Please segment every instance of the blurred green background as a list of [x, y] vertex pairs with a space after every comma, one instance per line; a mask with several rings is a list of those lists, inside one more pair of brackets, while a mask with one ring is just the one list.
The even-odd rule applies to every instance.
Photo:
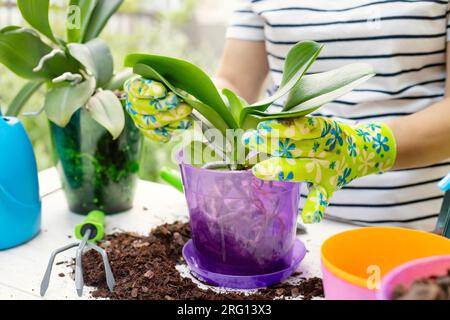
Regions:
[[[221, 53], [226, 25], [235, 0], [218, 1], [214, 0], [125, 0], [124, 4], [100, 37], [109, 42], [114, 55], [116, 72], [122, 69], [123, 59], [126, 54], [134, 52], [141, 52], [174, 56], [188, 60], [196, 64], [212, 75], [217, 66]], [[25, 125], [34, 147], [38, 162], [39, 170], [43, 170], [53, 166], [52, 159], [52, 148], [49, 133], [49, 127], [45, 114], [33, 117], [20, 116]], [[175, 166], [171, 158], [171, 152], [176, 143], [161, 145], [145, 140], [141, 162], [141, 178], [152, 181], [158, 181], [158, 170], [163, 166]], [[4, 112], [16, 93], [25, 82], [0, 65], [0, 108]], [[0, 28], [9, 25], [24, 25], [16, 6], [16, 0], [0, 0]], [[67, 0], [56, 0], [52, 2], [51, 22], [56, 34], [63, 35]], [[43, 102], [43, 93], [42, 89], [27, 105], [24, 112], [31, 112], [40, 110]]]

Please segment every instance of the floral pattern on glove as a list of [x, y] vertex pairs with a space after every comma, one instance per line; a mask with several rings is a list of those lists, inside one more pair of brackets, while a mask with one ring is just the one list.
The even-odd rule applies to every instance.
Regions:
[[394, 164], [396, 156], [396, 143], [392, 132], [386, 124], [376, 122], [351, 126], [331, 119], [319, 117], [304, 117], [291, 120], [272, 120], [259, 123], [257, 130], [249, 131], [244, 135], [243, 140], [247, 147], [257, 152], [265, 153], [271, 156], [268, 160], [262, 161], [253, 167], [253, 173], [259, 178], [266, 180], [288, 181], [295, 182], [304, 181], [309, 183], [310, 187], [309, 194], [303, 210], [302, 216], [304, 223], [317, 223], [323, 219], [325, 211], [334, 193], [360, 177], [389, 170]]
[[125, 84], [124, 88], [127, 94], [126, 111], [129, 113], [135, 124], [143, 133], [147, 137], [152, 140], [163, 143], [169, 141], [180, 131], [189, 129], [193, 123], [189, 115], [192, 113], [192, 108], [184, 102], [172, 92], [169, 91], [162, 83], [140, 77], [128, 80]]

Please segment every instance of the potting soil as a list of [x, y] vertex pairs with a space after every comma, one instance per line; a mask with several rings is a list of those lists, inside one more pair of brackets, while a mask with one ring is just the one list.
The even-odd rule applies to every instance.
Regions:
[[450, 300], [450, 269], [446, 276], [435, 276], [423, 279], [419, 279], [414, 282], [409, 288], [405, 288], [404, 286], [400, 285], [395, 288], [393, 294], [393, 299], [396, 300]]
[[116, 282], [114, 292], [110, 292], [106, 286], [102, 260], [99, 254], [93, 251], [88, 251], [83, 257], [83, 265], [86, 285], [96, 288], [92, 293], [93, 298], [108, 298], [122, 300], [264, 300], [270, 300], [284, 298], [297, 298], [310, 299], [323, 296], [322, 280], [318, 278], [304, 279], [298, 274], [293, 276], [295, 280], [262, 290], [246, 293], [234, 291], [214, 290], [201, 288], [189, 278], [183, 277], [177, 269], [180, 264], [184, 264], [182, 256], [182, 248], [191, 236], [189, 224], [178, 222], [173, 224], [160, 226], [152, 231], [146, 236], [129, 233], [119, 233], [108, 235], [100, 245], [108, 254]]

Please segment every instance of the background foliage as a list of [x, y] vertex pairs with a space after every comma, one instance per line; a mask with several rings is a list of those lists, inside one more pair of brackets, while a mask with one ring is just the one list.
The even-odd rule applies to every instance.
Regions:
[[[167, 6], [168, 0], [126, 0], [118, 15], [114, 17], [102, 36], [110, 45], [114, 56], [116, 71], [120, 70], [125, 56], [131, 52], [138, 52], [167, 55], [179, 57], [193, 62], [211, 74], [214, 70], [218, 61], [222, 39], [215, 37], [216, 45], [211, 45], [208, 38], [201, 41], [194, 36], [197, 32], [201, 32], [202, 27], [195, 22], [196, 14], [202, 4], [202, 0], [185, 0], [179, 1], [174, 6]], [[45, 114], [32, 117], [21, 116], [32, 141], [38, 161], [40, 171], [53, 166], [52, 148], [49, 133], [49, 127]], [[159, 168], [164, 165], [175, 166], [171, 159], [171, 152], [175, 143], [162, 146], [145, 140], [142, 156], [141, 177], [147, 180], [157, 180]], [[15, 94], [25, 82], [0, 65], [0, 106], [4, 109], [11, 101]], [[16, 1], [6, 0], [0, 0], [0, 27], [10, 24], [16, 24], [18, 11], [14, 7]], [[52, 6], [51, 22], [56, 34], [64, 33], [65, 11], [64, 4], [69, 1], [55, 1]], [[43, 88], [29, 103], [23, 111], [28, 112], [39, 110], [43, 103]], [[225, 26], [219, 26], [219, 31]]]

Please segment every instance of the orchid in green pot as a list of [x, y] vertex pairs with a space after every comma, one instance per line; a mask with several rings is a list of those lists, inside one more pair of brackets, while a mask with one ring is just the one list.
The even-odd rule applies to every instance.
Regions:
[[46, 86], [45, 103], [37, 113], [45, 112], [50, 122], [55, 157], [70, 209], [75, 212], [85, 214], [94, 209], [99, 209], [109, 213], [120, 212], [131, 208], [138, 169], [138, 160], [140, 145], [140, 135], [124, 108], [122, 97], [122, 85], [131, 74], [126, 71], [114, 75], [113, 57], [107, 43], [98, 37], [110, 18], [119, 8], [124, 0], [68, 0], [67, 29], [66, 35], [63, 39], [54, 34], [49, 22], [49, 0], [17, 0], [18, 8], [30, 27], [9, 26], [0, 30], [0, 62], [17, 75], [29, 81], [19, 92], [7, 110], [7, 115], [16, 116], [35, 92], [42, 86]]
[[[127, 110], [140, 130], [149, 138], [165, 142], [196, 122], [185, 140], [179, 158], [184, 187], [189, 210], [193, 241], [184, 248], [185, 259], [195, 274], [209, 283], [236, 288], [252, 288], [277, 282], [294, 271], [305, 254], [305, 247], [296, 240], [296, 221], [300, 194], [299, 187], [292, 175], [281, 172], [276, 178], [269, 181], [258, 179], [250, 169], [275, 154], [288, 154], [301, 144], [291, 144], [289, 139], [269, 139], [262, 135], [254, 135], [255, 130], [267, 125], [267, 131], [281, 120], [285, 124], [300, 122], [310, 119], [311, 124], [280, 126], [284, 132], [292, 131], [291, 136], [304, 129], [306, 135], [316, 120], [305, 116], [348, 92], [374, 75], [373, 67], [362, 63], [348, 65], [328, 72], [306, 75], [308, 70], [321, 52], [323, 46], [313, 41], [302, 41], [291, 48], [286, 58], [282, 82], [275, 94], [251, 105], [231, 90], [225, 88], [220, 92], [205, 72], [189, 62], [169, 57], [144, 54], [132, 54], [126, 57], [125, 65], [132, 68], [137, 76], [124, 84], [127, 95]], [[281, 98], [285, 99], [283, 109], [278, 112], [268, 112], [269, 107]], [[327, 135], [337, 127], [326, 127], [322, 134]], [[287, 163], [297, 160], [292, 157]], [[315, 167], [311, 166], [311, 172], [315, 172]], [[321, 134], [316, 128], [314, 134]], [[319, 199], [321, 205], [326, 201]]]

